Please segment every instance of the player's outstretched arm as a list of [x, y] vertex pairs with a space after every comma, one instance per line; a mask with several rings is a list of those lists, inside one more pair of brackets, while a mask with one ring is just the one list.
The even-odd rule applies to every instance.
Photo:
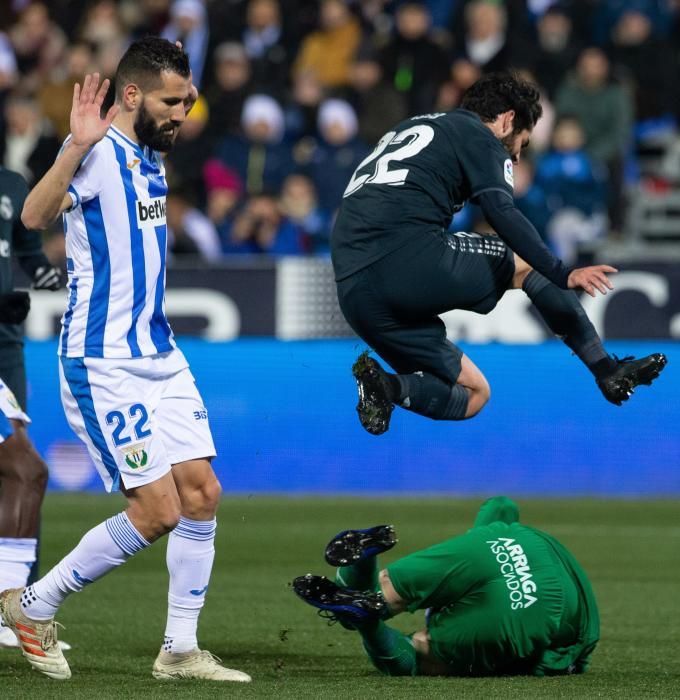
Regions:
[[581, 268], [577, 268], [571, 271], [568, 278], [568, 285], [569, 289], [581, 289], [594, 298], [597, 290], [604, 295], [614, 287], [606, 274], [619, 272], [616, 268], [608, 265], [598, 265]]
[[21, 218], [24, 225], [29, 229], [45, 229], [64, 211], [72, 206], [72, 200], [67, 191], [77, 169], [91, 147], [103, 138], [119, 110], [117, 105], [112, 106], [104, 117], [101, 116], [101, 108], [109, 86], [109, 79], [104, 80], [99, 86], [99, 73], [85, 75], [82, 87], [77, 82], [74, 87], [73, 100], [70, 121], [71, 136], [52, 166], [34, 187], [25, 200]]

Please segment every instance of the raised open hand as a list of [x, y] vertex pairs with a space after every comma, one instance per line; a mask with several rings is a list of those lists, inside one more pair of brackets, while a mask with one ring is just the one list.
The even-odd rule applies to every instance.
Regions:
[[113, 105], [104, 117], [101, 116], [101, 108], [108, 90], [110, 82], [107, 78], [99, 87], [99, 73], [85, 75], [82, 87], [77, 82], [74, 87], [72, 108], [70, 118], [70, 127], [73, 143], [79, 146], [88, 147], [96, 143], [104, 137], [113, 120], [120, 110], [119, 105]]

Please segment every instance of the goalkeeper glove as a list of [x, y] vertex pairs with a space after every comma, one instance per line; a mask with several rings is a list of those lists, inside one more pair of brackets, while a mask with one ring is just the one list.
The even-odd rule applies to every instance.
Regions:
[[41, 266], [36, 269], [33, 278], [33, 288], [37, 290], [44, 290], [55, 291], [61, 289], [63, 286], [62, 273], [58, 267], [49, 265], [51, 266]]
[[30, 307], [30, 298], [28, 293], [24, 291], [13, 291], [8, 293], [0, 295], [0, 322], [5, 323], [17, 324], [22, 322], [28, 314]]

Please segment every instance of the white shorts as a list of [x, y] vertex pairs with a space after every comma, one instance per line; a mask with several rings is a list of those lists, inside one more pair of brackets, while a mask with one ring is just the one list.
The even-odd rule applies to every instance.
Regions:
[[214, 457], [216, 453], [209, 425], [207, 412], [185, 358], [178, 349], [156, 355], [129, 359], [81, 358], [60, 357], [61, 396], [67, 419], [74, 432], [84, 441], [108, 491], [119, 490], [122, 484], [128, 490], [157, 480], [170, 471], [172, 465], [192, 459]]
[[26, 424], [31, 422], [27, 414], [22, 411], [20, 406], [13, 393], [0, 378], [0, 443], [4, 442], [13, 432], [10, 419], [18, 420]]

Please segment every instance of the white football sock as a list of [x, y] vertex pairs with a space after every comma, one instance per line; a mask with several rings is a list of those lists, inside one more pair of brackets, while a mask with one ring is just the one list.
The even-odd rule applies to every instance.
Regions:
[[169, 536], [167, 550], [167, 564], [170, 575], [170, 581], [168, 599], [168, 616], [163, 647], [165, 652], [178, 653], [192, 651], [198, 647], [197, 638], [198, 618], [205, 599], [215, 554], [214, 545], [216, 526], [216, 520], [198, 521], [182, 517], [179, 523]]
[[[21, 588], [26, 585], [32, 565], [36, 561], [37, 538], [0, 538], [0, 591], [12, 588]], [[0, 627], [4, 626], [0, 620]]]
[[149, 545], [123, 512], [110, 518], [86, 533], [75, 548], [40, 580], [25, 589], [21, 599], [21, 605], [24, 612], [29, 618], [37, 620], [47, 620], [54, 616], [59, 606], [70, 593], [80, 591], [86, 586], [122, 564], [132, 555]]

